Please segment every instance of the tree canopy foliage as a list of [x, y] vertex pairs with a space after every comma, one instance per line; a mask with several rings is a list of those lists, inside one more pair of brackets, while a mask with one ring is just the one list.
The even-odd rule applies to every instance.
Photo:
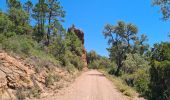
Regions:
[[111, 25], [109, 24], [105, 26], [103, 33], [106, 39], [107, 37], [110, 48], [108, 48], [108, 50], [110, 53], [110, 58], [111, 60], [116, 62], [117, 66], [117, 72], [116, 70], [115, 75], [119, 75], [119, 73], [123, 64], [123, 60], [126, 59], [126, 54], [131, 53], [139, 52], [142, 56], [147, 48], [143, 43], [146, 39], [147, 37], [144, 35], [141, 36], [141, 39], [137, 38], [138, 28], [134, 25], [130, 23], [128, 24], [124, 23], [126, 22], [120, 21], [116, 24], [118, 25]]
[[151, 89], [150, 94], [151, 94], [150, 97], [152, 100], [166, 100], [170, 99], [170, 43], [168, 43], [164, 42], [166, 43], [156, 44], [155, 43], [153, 50], [152, 48], [153, 55], [152, 53], [151, 63], [151, 67], [150, 72], [151, 78], [150, 82], [151, 81], [149, 85]]
[[[120, 21], [115, 25], [107, 24], [104, 28], [103, 34], [108, 41], [109, 47], [107, 50], [109, 51], [109, 59], [117, 64], [114, 66], [118, 68], [116, 70], [112, 70], [110, 74], [115, 74], [116, 76], [120, 76], [127, 84], [128, 85], [133, 87], [139, 92], [150, 100], [169, 100], [170, 98], [169, 84], [170, 82], [170, 64], [169, 66], [170, 58], [170, 43], [168, 42], [163, 42], [159, 44], [155, 44], [153, 48], [149, 48], [149, 46], [147, 43], [147, 36], [143, 34], [139, 36], [138, 34], [138, 30], [137, 26], [134, 25], [130, 23], [131, 24], [125, 24], [125, 22], [121, 21]], [[167, 0], [154, 0], [158, 2], [157, 3], [157, 4], [162, 3], [169, 4]], [[167, 17], [165, 16], [165, 18], [169, 18]]]
[[[82, 44], [80, 40], [76, 34], [67, 32], [65, 28], [63, 27], [62, 23], [64, 22], [65, 12], [63, 8], [58, 0], [40, 0], [35, 4], [32, 3], [31, 0], [25, 0], [27, 1], [21, 3], [19, 0], [6, 0], [7, 6], [8, 7], [7, 12], [0, 12], [0, 48], [6, 50], [6, 51], [10, 51], [27, 56], [33, 55], [36, 56], [40, 56], [39, 52], [40, 53], [44, 54], [44, 53], [48, 55], [50, 59], [54, 57], [56, 61], [59, 61], [60, 66], [65, 66], [69, 68], [67, 69], [72, 69], [76, 68], [81, 70], [83, 66], [81, 58], [83, 50], [82, 49]], [[35, 24], [30, 24], [31, 20], [35, 22]], [[76, 59], [71, 59], [74, 58]]]
[[163, 20], [168, 20], [170, 17], [170, 0], [152, 0], [152, 4], [156, 6], [160, 6], [161, 11], [163, 16]]

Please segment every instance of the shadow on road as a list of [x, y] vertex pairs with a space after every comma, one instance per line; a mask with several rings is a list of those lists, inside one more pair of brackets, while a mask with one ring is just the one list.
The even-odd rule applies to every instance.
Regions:
[[103, 74], [89, 74], [87, 75], [94, 76], [105, 77], [105, 75]]

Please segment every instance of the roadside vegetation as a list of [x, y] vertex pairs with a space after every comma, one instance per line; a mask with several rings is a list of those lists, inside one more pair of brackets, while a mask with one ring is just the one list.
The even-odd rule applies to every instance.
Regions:
[[[58, 0], [39, 0], [35, 5], [29, 0], [25, 0], [23, 3], [19, 0], [6, 0], [7, 6], [7, 11], [0, 11], [0, 51], [4, 51], [11, 55], [15, 57], [20, 57], [27, 60], [28, 64], [32, 64], [36, 73], [40, 73], [44, 71], [46, 73], [44, 86], [47, 88], [51, 88], [51, 86], [54, 86], [54, 83], [59, 81], [62, 78], [53, 70], [55, 66], [62, 69], [65, 71], [69, 72], [70, 75], [74, 75], [79, 70], [80, 72], [83, 68], [83, 63], [81, 59], [82, 53], [82, 42], [74, 32], [69, 32], [63, 28], [63, 24], [65, 15], [65, 11]], [[16, 89], [17, 91], [16, 95], [19, 100], [23, 100], [26, 97], [40, 97], [41, 91], [36, 84], [30, 91], [30, 93], [26, 93], [23, 91], [29, 91], [24, 88], [20, 88]], [[57, 84], [56, 87], [58, 89], [62, 87], [62, 84]], [[30, 96], [24, 95], [26, 94], [30, 94]], [[70, 78], [66, 80], [71, 80]], [[62, 79], [65, 80], [67, 79]]]
[[[29, 57], [33, 56], [38, 57], [45, 60], [50, 61], [58, 65], [58, 67], [64, 67], [70, 71], [71, 73], [74, 69], [78, 69], [81, 70], [83, 66], [81, 61], [82, 47], [81, 41], [79, 39], [75, 34], [76, 33], [70, 33], [66, 31], [67, 30], [63, 28], [62, 23], [64, 22], [65, 12], [60, 4], [60, 2], [56, 0], [40, 0], [35, 4], [31, 4], [33, 3], [29, 0], [23, 3], [22, 3], [18, 0], [7, 0], [7, 7], [8, 7], [6, 12], [0, 11], [0, 49], [6, 51], [10, 53], [14, 53], [18, 54], [23, 57]], [[34, 25], [30, 24], [33, 20], [36, 24]], [[70, 58], [75, 58], [74, 60]]]
[[103, 69], [99, 69], [99, 71], [103, 73], [105, 76], [106, 77], [110, 80], [111, 80], [118, 90], [124, 94], [125, 95], [130, 97], [128, 98], [135, 98], [133, 97], [137, 95], [136, 90], [126, 84], [125, 81], [124, 81], [120, 78], [112, 75], [108, 73], [107, 69], [101, 68]]
[[[142, 96], [150, 100], [169, 100], [170, 98], [170, 72], [169, 74], [170, 68], [170, 42], [165, 42], [155, 43], [152, 47], [147, 43], [148, 39], [146, 35], [142, 34], [142, 35], [138, 33], [138, 27], [135, 25], [131, 23], [126, 23], [123, 21], [118, 21], [116, 25], [109, 24], [105, 25], [103, 32], [103, 34], [108, 41], [108, 45], [109, 44], [107, 49], [109, 53], [109, 57], [103, 57], [99, 55], [94, 51], [90, 51], [87, 55], [89, 68], [96, 69], [102, 69], [104, 73], [107, 72], [106, 76], [117, 84], [119, 90], [123, 93], [129, 96], [132, 96], [133, 92], [132, 94], [133, 89], [135, 89]], [[157, 0], [153, 1], [154, 6], [155, 5], [160, 5], [162, 9], [161, 8], [163, 15], [163, 19], [168, 20], [169, 18], [169, 10], [167, 5], [169, 5], [169, 2], [165, 0]], [[127, 85], [133, 88], [126, 88], [127, 86], [125, 85]], [[109, 78], [111, 74], [113, 78]]]
[[[122, 67], [118, 75], [116, 73], [118, 67], [115, 60], [111, 60], [109, 56], [109, 58], [100, 56], [96, 53], [93, 51], [89, 52], [87, 55], [89, 59], [94, 59], [90, 61], [89, 60], [88, 66], [93, 69], [97, 69], [103, 73], [109, 79], [116, 85], [119, 90], [119, 91], [128, 96], [132, 97], [136, 95], [136, 90], [139, 94], [139, 96], [141, 96], [147, 99], [152, 100], [169, 100], [169, 93], [170, 93], [168, 84], [169, 82], [169, 67], [170, 47], [170, 43], [166, 42], [163, 42], [159, 44], [155, 44], [153, 48], [149, 48], [147, 52], [145, 54], [141, 55], [137, 53], [133, 53], [127, 54], [122, 62]], [[161, 59], [166, 59], [164, 60], [159, 60]], [[90, 55], [93, 54], [93, 56]]]

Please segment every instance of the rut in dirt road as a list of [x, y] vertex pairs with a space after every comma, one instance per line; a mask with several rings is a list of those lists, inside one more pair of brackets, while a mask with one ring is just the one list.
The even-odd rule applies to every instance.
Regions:
[[[83, 73], [79, 78], [77, 78], [76, 80], [73, 84], [64, 90], [62, 94], [59, 94], [52, 97], [49, 97], [48, 100], [128, 100], [128, 98], [119, 92], [113, 84], [101, 73], [95, 70], [94, 70]], [[45, 100], [47, 100], [46, 98]]]

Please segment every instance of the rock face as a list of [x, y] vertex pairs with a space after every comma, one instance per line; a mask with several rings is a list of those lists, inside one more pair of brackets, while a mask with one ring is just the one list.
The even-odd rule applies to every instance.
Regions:
[[3, 52], [0, 51], [0, 100], [8, 100], [12, 98], [13, 97], [14, 97], [12, 90], [10, 93], [10, 89], [15, 90], [22, 88], [29, 89], [31, 89], [33, 86], [34, 85], [32, 81], [31, 80], [31, 75], [35, 73], [34, 71], [29, 68], [31, 67], [27, 65], [22, 63], [21, 61], [16, 59], [16, 58], [9, 56], [7, 53]]
[[5, 87], [7, 86], [14, 89], [22, 87], [29, 88], [30, 88], [34, 85], [33, 84], [30, 80], [30, 75], [34, 73], [34, 71], [30, 70], [29, 69], [29, 68], [24, 65], [20, 62], [19, 62], [14, 58], [11, 57], [6, 54], [8, 53], [0, 53], [0, 62], [1, 60], [0, 69], [0, 87]]
[[84, 44], [84, 32], [79, 29], [75, 28], [74, 24], [72, 27], [68, 29], [68, 32], [74, 32], [78, 37], [81, 41], [83, 46], [82, 51], [83, 53], [81, 57], [83, 62], [84, 62], [84, 69], [87, 69], [87, 63], [86, 50]]
[[[24, 95], [24, 97], [34, 97], [34, 91], [38, 91], [39, 94], [40, 92], [42, 97], [48, 95], [52, 94], [57, 91], [54, 90], [56, 89], [60, 89], [58, 88], [67, 86], [67, 83], [71, 82], [71, 81], [73, 78], [73, 76], [66, 71], [66, 70], [58, 68], [58, 66], [49, 61], [43, 60], [39, 58], [35, 57], [31, 57], [26, 59], [21, 58], [17, 56], [13, 57], [14, 56], [11, 56], [5, 52], [0, 50], [0, 100], [17, 100], [18, 93]], [[56, 79], [58, 80], [54, 82], [53, 83], [53, 84], [48, 87], [47, 88], [46, 84], [51, 81], [48, 81], [51, 77], [48, 76], [50, 75]], [[36, 66], [38, 66], [41, 65], [41, 70], [40, 68], [38, 72], [36, 69]]]

